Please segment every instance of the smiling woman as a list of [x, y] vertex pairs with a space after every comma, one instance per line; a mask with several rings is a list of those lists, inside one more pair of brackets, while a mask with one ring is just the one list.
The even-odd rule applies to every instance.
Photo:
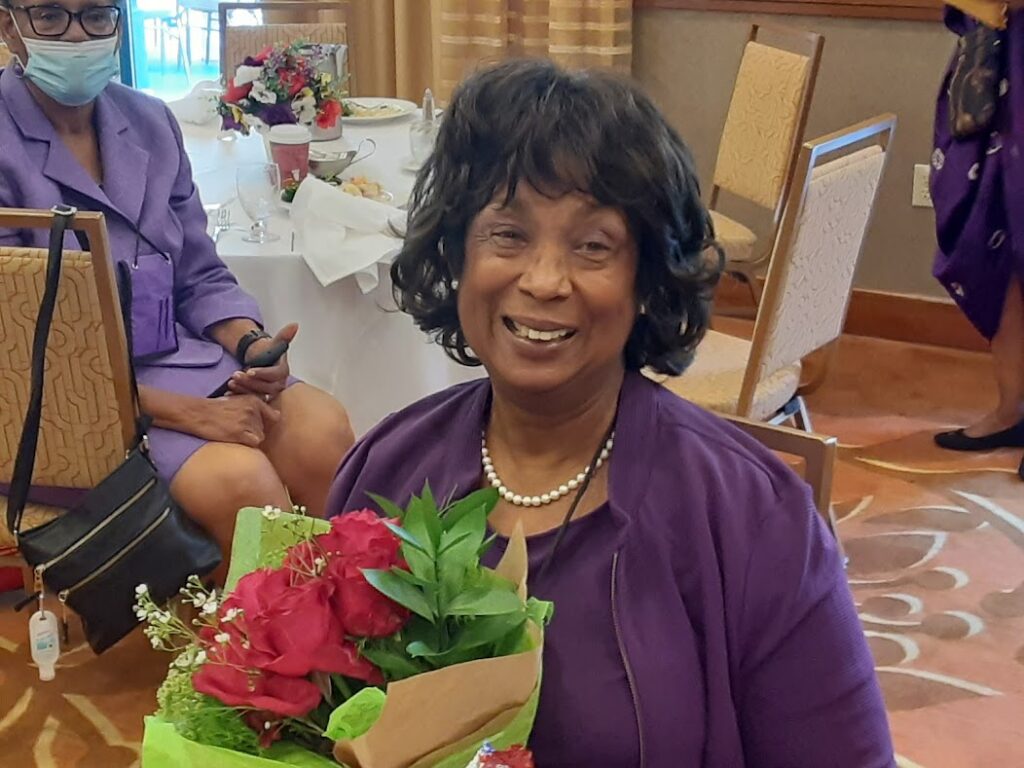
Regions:
[[885, 712], [834, 542], [814, 509], [806, 486], [760, 445], [644, 378], [640, 369], [682, 373], [707, 327], [709, 303], [721, 262], [689, 152], [649, 99], [630, 82], [600, 72], [567, 73], [547, 61], [508, 62], [470, 77], [454, 94], [432, 155], [419, 173], [409, 209], [408, 236], [391, 270], [397, 303], [458, 362], [485, 367], [487, 378], [444, 391], [388, 418], [351, 450], [327, 499], [329, 514], [366, 506], [370, 492], [403, 502], [428, 481], [437, 498], [457, 498], [485, 485], [497, 488], [502, 498], [488, 522], [502, 543], [486, 555], [493, 563], [508, 535], [521, 525], [528, 537], [530, 592], [558, 605], [544, 647], [544, 678], [531, 745], [539, 765], [624, 767], [781, 765], [874, 768], [893, 765]]

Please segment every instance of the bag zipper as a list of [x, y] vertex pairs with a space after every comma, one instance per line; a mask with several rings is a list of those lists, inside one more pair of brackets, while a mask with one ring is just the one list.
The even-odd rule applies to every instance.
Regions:
[[58, 593], [58, 599], [63, 604], [73, 592], [85, 586], [109, 570], [129, 553], [158, 526], [165, 521], [172, 511], [172, 507], [168, 506], [165, 510], [125, 547], [116, 555], [95, 571], [76, 583]]
[[157, 482], [155, 478], [150, 480], [138, 491], [95, 528], [77, 541], [73, 545], [63, 552], [45, 563], [35, 566], [35, 574], [41, 578], [47, 569], [60, 562], [93, 538], [150, 490], [154, 487]]
[[639, 744], [639, 768], [643, 768], [645, 764], [645, 747], [639, 703], [633, 671], [628, 658], [622, 638], [620, 629], [616, 596], [617, 568], [619, 553], [617, 550], [613, 556], [611, 575], [611, 598], [612, 620], [619, 652], [625, 670], [636, 719]]

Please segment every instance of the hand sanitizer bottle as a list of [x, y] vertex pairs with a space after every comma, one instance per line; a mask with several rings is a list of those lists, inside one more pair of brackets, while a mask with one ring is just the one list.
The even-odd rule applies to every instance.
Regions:
[[435, 104], [432, 92], [428, 87], [424, 94], [421, 117], [412, 123], [410, 127], [410, 146], [413, 163], [417, 166], [422, 165], [432, 152], [440, 122], [435, 115]]
[[58, 621], [51, 611], [39, 610], [32, 615], [30, 622], [30, 639], [31, 657], [38, 666], [40, 681], [52, 681], [55, 676], [55, 666], [60, 654], [59, 633]]

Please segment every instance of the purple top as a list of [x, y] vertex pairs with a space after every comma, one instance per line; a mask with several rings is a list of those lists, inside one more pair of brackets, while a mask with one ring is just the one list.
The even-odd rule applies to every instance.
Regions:
[[[530, 595], [555, 602], [556, 610], [546, 635], [544, 654], [544, 677], [536, 721], [545, 725], [534, 730], [529, 745], [536, 755], [559, 755], [558, 762], [541, 761], [540, 765], [556, 765], [560, 768], [592, 768], [596, 766], [639, 765], [639, 741], [635, 713], [625, 665], [616, 640], [610, 591], [614, 546], [619, 530], [629, 522], [606, 503], [590, 514], [572, 521], [550, 567], [541, 575], [541, 568], [553, 546], [556, 530], [527, 538], [530, 572], [528, 583]], [[482, 560], [488, 566], [495, 567], [507, 547], [507, 539], [501, 537]], [[602, 701], [602, 706], [580, 718], [580, 702]], [[570, 754], [561, 750], [568, 733], [574, 746]], [[563, 691], [571, 691], [575, 704], [566, 706]]]
[[[555, 598], [564, 620], [549, 629], [544, 682], [544, 711], [536, 723], [533, 741], [539, 766], [584, 765], [586, 748], [577, 737], [579, 723], [608, 723], [622, 742], [602, 765], [791, 768], [828, 765], [832, 768], [877, 768], [894, 764], [885, 708], [833, 539], [814, 508], [806, 485], [758, 442], [637, 374], [627, 374], [620, 394], [615, 450], [610, 462], [608, 516], [580, 520], [572, 534], [595, 551], [576, 555], [550, 572], [551, 582], [536, 586]], [[438, 497], [463, 496], [482, 485], [478, 438], [489, 408], [490, 388], [487, 379], [450, 388], [385, 419], [352, 449], [339, 472], [327, 504], [334, 514], [370, 506], [369, 491], [403, 502], [428, 480]], [[559, 669], [574, 642], [593, 668]], [[627, 676], [628, 706], [620, 694], [622, 673]], [[635, 729], [621, 719], [631, 707]], [[545, 542], [531, 541], [531, 560]]]

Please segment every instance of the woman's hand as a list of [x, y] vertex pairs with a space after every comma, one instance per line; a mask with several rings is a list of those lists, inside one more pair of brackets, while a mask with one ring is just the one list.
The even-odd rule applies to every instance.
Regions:
[[[285, 389], [290, 372], [286, 353], [273, 366], [261, 368], [249, 368], [236, 372], [229, 382], [229, 388], [232, 393], [258, 395], [268, 402], [274, 399]], [[292, 342], [298, 331], [298, 325], [293, 323], [284, 327], [271, 339], [261, 339], [253, 343], [246, 352], [246, 359], [251, 360], [261, 352], [283, 341]]]
[[205, 400], [205, 404], [194, 423], [188, 431], [198, 437], [211, 441], [238, 444], [254, 448], [258, 448], [263, 443], [270, 428], [280, 420], [280, 413], [266, 403], [260, 395], [245, 394]]

